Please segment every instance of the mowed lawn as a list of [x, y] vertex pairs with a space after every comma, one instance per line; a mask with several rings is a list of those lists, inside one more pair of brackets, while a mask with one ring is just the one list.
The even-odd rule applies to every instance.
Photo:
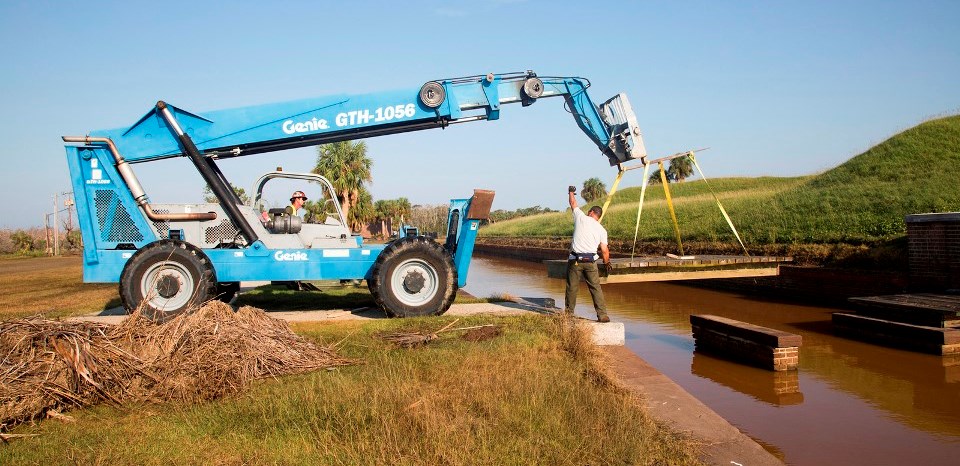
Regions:
[[118, 286], [114, 284], [84, 284], [82, 280], [82, 258], [78, 256], [52, 257], [27, 257], [5, 256], [0, 258], [0, 318], [22, 317], [30, 315], [41, 314], [47, 317], [60, 317], [91, 313], [119, 306]]
[[[242, 393], [202, 404], [171, 403], [97, 407], [67, 411], [75, 423], [51, 419], [19, 426], [7, 433], [32, 435], [0, 446], [0, 464], [435, 464], [466, 465], [535, 464], [554, 465], [609, 464], [696, 464], [696, 449], [692, 442], [652, 421], [638, 400], [612, 381], [597, 350], [568, 320], [537, 315], [517, 317], [476, 316], [458, 319], [449, 316], [296, 325], [293, 330], [322, 344], [335, 346], [340, 354], [356, 361], [355, 365], [300, 375], [259, 381]], [[495, 324], [497, 332], [485, 339], [466, 339], [469, 329], [445, 332], [425, 346], [405, 349], [386, 340], [383, 335], [393, 332], [430, 334], [450, 324], [455, 328]], [[29, 259], [16, 265], [21, 274], [79, 271], [77, 263]], [[111, 298], [94, 294], [88, 310]], [[43, 281], [32, 279], [21, 286], [25, 292]]]

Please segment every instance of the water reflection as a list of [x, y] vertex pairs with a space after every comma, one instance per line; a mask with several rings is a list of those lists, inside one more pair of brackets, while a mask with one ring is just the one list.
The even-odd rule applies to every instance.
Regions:
[[756, 368], [744, 368], [743, 365], [695, 350], [690, 368], [692, 374], [708, 379], [754, 398], [759, 401], [778, 406], [799, 404], [803, 402], [803, 395], [800, 390], [800, 379], [797, 371], [772, 371]]
[[[954, 464], [960, 456], [960, 355], [948, 358], [904, 351], [833, 336], [830, 315], [838, 309], [800, 305], [667, 283], [640, 283], [603, 285], [611, 317], [625, 324], [628, 347], [746, 433], [780, 453], [791, 464]], [[779, 374], [694, 352], [689, 319], [690, 314], [712, 314], [803, 335], [799, 371]], [[537, 264], [508, 260], [479, 258], [472, 269], [467, 290], [479, 296], [507, 292], [515, 295], [549, 297], [563, 303], [563, 281], [546, 279], [545, 269]], [[590, 318], [596, 318], [585, 289], [578, 300], [577, 314]]]

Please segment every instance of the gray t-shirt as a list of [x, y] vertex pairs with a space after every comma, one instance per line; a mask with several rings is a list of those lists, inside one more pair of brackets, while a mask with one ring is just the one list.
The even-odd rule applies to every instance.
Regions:
[[571, 247], [572, 252], [585, 254], [594, 252], [595, 260], [599, 258], [596, 254], [599, 245], [608, 243], [607, 231], [598, 221], [589, 216], [579, 209], [573, 209], [574, 219], [574, 229]]

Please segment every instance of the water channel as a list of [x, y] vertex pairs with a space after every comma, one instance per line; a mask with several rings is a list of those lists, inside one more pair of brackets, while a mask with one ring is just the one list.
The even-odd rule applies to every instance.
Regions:
[[[919, 465], [960, 464], [960, 358], [947, 358], [898, 350], [833, 336], [829, 317], [835, 310], [668, 283], [607, 284], [603, 287], [612, 320], [626, 323], [626, 346], [778, 457], [793, 465]], [[689, 321], [690, 314], [713, 314], [799, 334], [803, 336], [799, 371], [781, 374], [745, 366], [695, 352]], [[535, 263], [496, 258], [475, 257], [465, 290], [479, 297], [502, 292], [524, 297], [550, 297], [563, 306], [564, 281], [546, 278], [545, 266]], [[585, 285], [581, 287], [577, 315], [596, 319]]]

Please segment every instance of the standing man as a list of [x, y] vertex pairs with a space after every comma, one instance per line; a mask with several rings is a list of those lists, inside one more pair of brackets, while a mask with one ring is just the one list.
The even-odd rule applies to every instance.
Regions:
[[565, 312], [569, 315], [573, 314], [581, 277], [585, 280], [589, 289], [598, 318], [598, 322], [610, 322], [607, 314], [604, 296], [599, 284], [599, 271], [596, 261], [600, 258], [597, 254], [598, 247], [602, 255], [603, 262], [607, 272], [611, 269], [609, 253], [607, 232], [599, 222], [602, 212], [602, 208], [598, 206], [592, 207], [586, 215], [577, 206], [575, 186], [569, 186], [569, 204], [574, 214], [574, 229], [567, 267], [567, 280], [565, 298]]
[[303, 208], [304, 203], [308, 200], [304, 192], [300, 191], [295, 191], [292, 195], [290, 199], [291, 205], [285, 209], [287, 215], [294, 216], [301, 216], [300, 212]]

